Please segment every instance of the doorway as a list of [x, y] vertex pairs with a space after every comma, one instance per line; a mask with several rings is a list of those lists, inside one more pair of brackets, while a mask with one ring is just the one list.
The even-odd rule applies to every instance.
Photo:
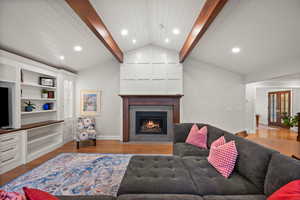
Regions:
[[279, 126], [284, 127], [283, 122], [283, 117], [287, 115], [288, 116], [292, 115], [291, 114], [291, 91], [279, 91], [275, 92], [269, 92], [268, 95], [268, 124], [271, 126]]

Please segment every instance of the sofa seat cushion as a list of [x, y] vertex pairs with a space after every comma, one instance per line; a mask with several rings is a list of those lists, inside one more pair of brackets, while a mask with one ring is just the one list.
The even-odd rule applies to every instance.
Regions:
[[272, 156], [268, 169], [265, 182], [265, 193], [268, 197], [270, 195], [283, 186], [287, 184], [292, 181], [300, 179], [300, 161], [290, 157], [277, 153]]
[[118, 195], [125, 194], [141, 194], [145, 193], [152, 194], [196, 194], [195, 186], [190, 176], [188, 170], [184, 166], [181, 158], [174, 156], [133, 156], [130, 161], [128, 165], [127, 169], [121, 183], [118, 191]]
[[266, 200], [266, 196], [264, 195], [221, 195], [223, 196], [215, 195], [210, 195], [208, 196], [203, 196], [204, 200]]
[[235, 172], [232, 173], [230, 177], [226, 179], [226, 178], [221, 175], [214, 167], [210, 165], [206, 158], [196, 157], [183, 157], [183, 161], [188, 170], [189, 170], [193, 180], [197, 188], [197, 193], [200, 195], [235, 195], [258, 194], [262, 194], [258, 188], [252, 183], [242, 176]]
[[190, 144], [186, 143], [177, 143], [173, 145], [173, 154], [179, 156], [183, 157], [186, 156], [200, 156], [207, 157], [209, 153], [209, 151], [208, 149], [200, 148]]
[[63, 200], [116, 200], [117, 198], [112, 196], [100, 195], [98, 196], [57, 196], [58, 199]]
[[202, 200], [204, 199], [200, 196], [195, 195], [179, 194], [126, 194], [118, 197], [118, 200]]
[[266, 148], [260, 145], [248, 140], [232, 134], [228, 133], [224, 133], [225, 138], [227, 142], [231, 140], [235, 140], [236, 147], [239, 155], [238, 156], [235, 169], [239, 174], [245, 177], [258, 187], [263, 194], [264, 183], [269, 163], [271, 159], [272, 154], [277, 153], [276, 151]]

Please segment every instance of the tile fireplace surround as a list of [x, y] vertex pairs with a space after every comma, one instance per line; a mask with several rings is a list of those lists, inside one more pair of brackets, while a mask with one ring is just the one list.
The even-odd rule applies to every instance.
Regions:
[[123, 142], [136, 141], [144, 141], [148, 139], [151, 141], [155, 141], [153, 139], [140, 137], [141, 136], [136, 137], [132, 136], [134, 130], [135, 133], [135, 127], [133, 127], [135, 122], [135, 115], [136, 111], [163, 111], [168, 113], [169, 122], [168, 125], [168, 132], [165, 136], [157, 137], [157, 141], [170, 141], [172, 138], [172, 127], [171, 129], [173, 123], [180, 123], [180, 98], [184, 95], [120, 95], [122, 99], [123, 105]]
[[[165, 105], [163, 106], [150, 106], [130, 106], [129, 111], [130, 116], [129, 137], [129, 141], [172, 141], [173, 137], [173, 133], [172, 128], [173, 123], [172, 116], [173, 118], [172, 106]], [[161, 130], [156, 133], [151, 131], [156, 129], [148, 129], [149, 132], [141, 132], [141, 123], [148, 123], [153, 123], [153, 126], [158, 126]], [[140, 118], [139, 114], [144, 116]], [[157, 124], [154, 123], [157, 122]]]

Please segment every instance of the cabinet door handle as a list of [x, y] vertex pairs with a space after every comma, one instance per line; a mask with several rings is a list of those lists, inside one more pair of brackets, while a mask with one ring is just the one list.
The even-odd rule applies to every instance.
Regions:
[[14, 140], [14, 138], [7, 138], [9, 139], [5, 139], [0, 142], [6, 142]]
[[14, 147], [12, 147], [3, 151], [1, 152], [4, 153], [14, 149]]
[[2, 161], [2, 163], [4, 163], [14, 159], [14, 157], [12, 157], [10, 158]]

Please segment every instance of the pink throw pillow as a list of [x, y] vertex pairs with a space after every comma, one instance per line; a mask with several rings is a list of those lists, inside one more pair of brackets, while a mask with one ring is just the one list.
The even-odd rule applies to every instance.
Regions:
[[208, 158], [207, 157], [209, 163], [223, 176], [227, 179], [233, 171], [235, 166], [236, 161], [238, 154], [235, 143], [235, 141], [231, 141], [229, 142], [224, 144], [223, 142], [225, 142], [225, 138], [223, 136], [221, 137], [215, 141], [213, 143], [210, 150]]
[[208, 129], [207, 131], [207, 126], [202, 127], [200, 130], [199, 130], [197, 125], [195, 123], [192, 127], [186, 140], [186, 143], [191, 144], [200, 148], [204, 148], [207, 149], [207, 135]]
[[220, 137], [213, 142], [212, 141], [211, 148], [213, 147], [217, 147], [221, 145], [223, 145], [227, 142], [226, 141], [224, 136], [222, 136]]
[[1, 190], [0, 191], [0, 200], [24, 200], [26, 199], [25, 196], [22, 195], [16, 192], [8, 192]]

